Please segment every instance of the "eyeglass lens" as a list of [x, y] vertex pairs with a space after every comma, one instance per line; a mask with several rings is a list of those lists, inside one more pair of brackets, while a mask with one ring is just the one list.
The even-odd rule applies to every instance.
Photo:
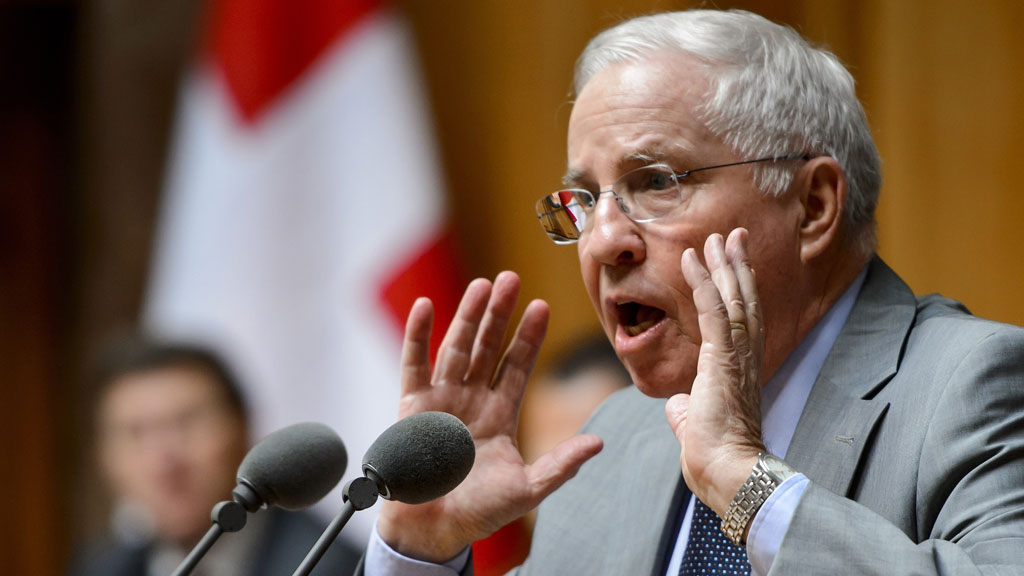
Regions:
[[[639, 168], [624, 175], [615, 182], [612, 188], [620, 209], [634, 221], [643, 222], [666, 215], [681, 204], [681, 194], [676, 176], [667, 166], [653, 165]], [[537, 215], [548, 236], [557, 244], [575, 243], [586, 228], [588, 217], [596, 202], [594, 193], [581, 189], [566, 189], [543, 197], [536, 204]]]
[[586, 226], [588, 206], [592, 206], [594, 202], [593, 196], [589, 192], [582, 190], [563, 190], [543, 197], [536, 204], [536, 210], [542, 226], [551, 240], [558, 244], [568, 244], [577, 241]]

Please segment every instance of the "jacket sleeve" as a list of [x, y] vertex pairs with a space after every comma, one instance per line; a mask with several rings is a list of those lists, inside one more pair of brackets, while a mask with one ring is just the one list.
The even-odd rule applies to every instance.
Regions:
[[923, 394], [939, 394], [935, 410], [926, 418], [917, 471], [913, 525], [901, 528], [885, 518], [884, 511], [874, 511], [811, 482], [803, 495], [771, 569], [770, 575], [807, 574], [829, 572], [887, 575], [1024, 575], [1024, 360], [1024, 331], [1008, 327], [994, 332], [976, 344], [951, 371], [945, 384], [922, 386]]

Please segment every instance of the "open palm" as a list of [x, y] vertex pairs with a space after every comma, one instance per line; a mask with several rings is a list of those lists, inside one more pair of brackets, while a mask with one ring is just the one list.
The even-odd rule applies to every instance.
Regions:
[[444, 411], [459, 417], [473, 434], [477, 454], [472, 471], [459, 487], [440, 499], [418, 506], [385, 501], [378, 526], [382, 539], [401, 554], [424, 561], [443, 562], [453, 557], [475, 540], [482, 538], [537, 506], [546, 496], [574, 475], [582, 464], [601, 449], [601, 440], [594, 436], [578, 436], [563, 443], [528, 467], [521, 458], [515, 441], [519, 409], [529, 376], [544, 338], [549, 315], [546, 302], [534, 300], [527, 307], [509, 345], [502, 352], [502, 345], [519, 293], [519, 278], [512, 272], [502, 272], [493, 283], [479, 278], [469, 285], [438, 352], [436, 367], [429, 363], [429, 340], [433, 322], [433, 306], [425, 297], [416, 301], [409, 315], [403, 347], [400, 417], [427, 411]]

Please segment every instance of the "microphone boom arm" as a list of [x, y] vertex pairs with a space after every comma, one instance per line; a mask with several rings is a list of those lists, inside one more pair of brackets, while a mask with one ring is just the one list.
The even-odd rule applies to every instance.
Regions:
[[377, 484], [372, 480], [366, 477], [360, 477], [352, 480], [343, 487], [344, 505], [341, 511], [330, 524], [310, 550], [302, 562], [293, 573], [292, 576], [308, 576], [313, 569], [342, 530], [355, 511], [369, 508], [377, 501], [379, 493]]
[[176, 569], [172, 576], [186, 576], [192, 573], [195, 567], [222, 534], [226, 532], [238, 532], [246, 525], [247, 513], [245, 508], [241, 503], [234, 501], [224, 501], [216, 504], [211, 513], [212, 524], [210, 528], [200, 541]]

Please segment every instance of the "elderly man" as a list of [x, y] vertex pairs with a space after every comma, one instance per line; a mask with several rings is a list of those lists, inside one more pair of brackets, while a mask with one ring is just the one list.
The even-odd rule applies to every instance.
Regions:
[[537, 215], [555, 243], [577, 243], [583, 279], [602, 325], [637, 386], [607, 400], [583, 431], [528, 467], [522, 463], [514, 442], [518, 402], [547, 326], [545, 302], [530, 302], [504, 355], [499, 350], [520, 286], [512, 272], [470, 284], [432, 370], [427, 361], [430, 302], [417, 301], [407, 323], [400, 413], [447, 409], [465, 419], [477, 442], [477, 463], [464, 484], [443, 499], [417, 507], [387, 502], [367, 554], [366, 573], [470, 571], [467, 545], [544, 501], [524, 574], [749, 574], [970, 574], [1022, 574], [1024, 562], [1024, 330], [973, 318], [956, 302], [932, 296], [919, 299], [875, 254], [873, 213], [880, 184], [879, 160], [850, 76], [832, 54], [810, 46], [793, 31], [744, 12], [694, 11], [637, 18], [593, 38], [578, 62], [564, 189], [540, 199]]

